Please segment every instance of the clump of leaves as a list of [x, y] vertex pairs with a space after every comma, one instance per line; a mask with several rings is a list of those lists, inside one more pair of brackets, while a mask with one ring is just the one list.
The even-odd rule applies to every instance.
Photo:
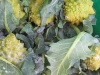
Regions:
[[[100, 42], [98, 41], [94, 41], [95, 38], [91, 35], [93, 31], [92, 25], [96, 24], [95, 12], [92, 6], [93, 4], [92, 0], [40, 0], [1, 0], [0, 3], [0, 39], [1, 37], [0, 44], [0, 75], [15, 75], [13, 74], [20, 75], [72, 75], [77, 74], [79, 75], [92, 73], [90, 74], [98, 73], [97, 69], [99, 69], [100, 67], [99, 60], [99, 46], [97, 46]], [[95, 72], [93, 71], [90, 72], [90, 70], [95, 70]], [[84, 62], [79, 62], [82, 60]], [[94, 61], [95, 62], [90, 62], [90, 61]]]

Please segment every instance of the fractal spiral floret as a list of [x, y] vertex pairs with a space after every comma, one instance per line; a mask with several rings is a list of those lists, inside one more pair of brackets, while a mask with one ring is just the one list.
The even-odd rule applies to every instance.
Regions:
[[91, 0], [64, 0], [65, 3], [64, 8], [65, 19], [73, 24], [77, 24], [77, 25], [81, 22], [83, 21], [81, 20], [88, 18], [88, 17], [90, 14], [94, 14], [95, 12], [92, 7], [93, 3]]
[[[30, 11], [30, 16], [29, 14], [30, 18], [29, 16], [30, 21], [35, 23], [36, 25], [40, 26], [41, 22], [40, 10], [42, 5], [43, 5], [44, 1], [45, 0], [31, 0], [30, 5], [29, 3]], [[55, 16], [50, 16], [50, 17], [46, 19], [46, 24], [45, 25], [53, 21], [54, 17]]]
[[88, 68], [88, 69], [93, 71], [94, 70], [98, 70], [100, 67], [100, 46], [96, 47], [96, 48], [95, 52], [96, 51], [94, 55], [91, 57], [86, 59], [85, 62]]
[[24, 44], [19, 42], [21, 41], [19, 39], [18, 41], [13, 33], [10, 33], [8, 36], [3, 39], [0, 40], [0, 56], [5, 59], [14, 64], [17, 65], [25, 59], [25, 55], [27, 54], [26, 49], [25, 47], [24, 49]]

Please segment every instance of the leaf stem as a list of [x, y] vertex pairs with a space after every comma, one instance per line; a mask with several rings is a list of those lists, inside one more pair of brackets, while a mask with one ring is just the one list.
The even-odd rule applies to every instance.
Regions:
[[52, 43], [50, 42], [45, 42], [45, 44], [50, 45]]
[[6, 16], [6, 9], [5, 7], [4, 18], [4, 23], [5, 27], [9, 34], [11, 32], [7, 23]]
[[81, 32], [77, 26], [73, 25], [70, 26], [76, 31], [77, 35], [78, 34]]
[[43, 53], [42, 55], [42, 60], [44, 64], [45, 62], [45, 58]]
[[61, 40], [57, 35], [56, 37], [59, 42]]

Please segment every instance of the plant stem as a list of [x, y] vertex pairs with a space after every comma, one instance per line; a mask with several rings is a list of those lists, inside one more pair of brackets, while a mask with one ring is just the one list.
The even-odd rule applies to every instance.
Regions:
[[4, 23], [5, 27], [9, 34], [11, 32], [7, 23], [6, 16], [6, 10], [5, 8], [4, 17]]
[[43, 53], [42, 55], [42, 60], [44, 64], [45, 62], [45, 58]]
[[78, 35], [80, 32], [80, 31], [78, 27], [74, 25], [71, 25], [71, 26], [76, 32]]
[[59, 42], [61, 40], [57, 35], [56, 37]]
[[50, 45], [52, 43], [50, 42], [45, 42], [45, 44]]

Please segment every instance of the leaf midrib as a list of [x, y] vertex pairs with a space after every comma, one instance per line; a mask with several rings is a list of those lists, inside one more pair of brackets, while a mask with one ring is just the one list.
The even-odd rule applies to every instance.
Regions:
[[86, 32], [81, 32], [76, 38], [74, 42], [68, 52], [65, 56], [58, 68], [57, 75], [59, 74], [61, 67], [65, 61], [66, 59], [70, 54], [73, 50], [73, 49], [79, 41], [81, 38], [85, 33]]

